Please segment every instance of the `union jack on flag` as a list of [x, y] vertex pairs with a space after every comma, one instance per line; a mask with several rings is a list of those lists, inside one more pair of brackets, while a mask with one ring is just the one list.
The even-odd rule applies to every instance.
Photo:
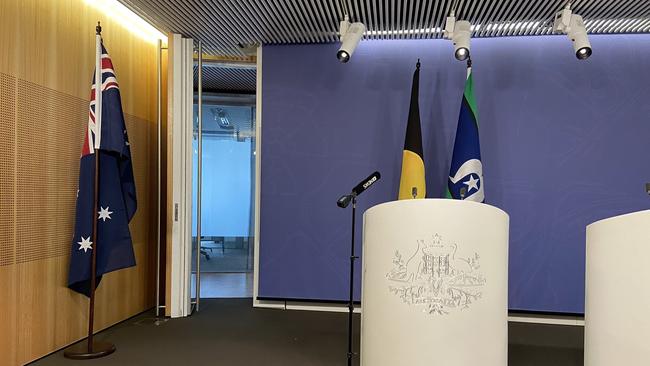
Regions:
[[[72, 242], [68, 287], [75, 291], [90, 296], [91, 256], [97, 246], [96, 261], [97, 286], [103, 274], [135, 265], [135, 259], [128, 225], [135, 213], [137, 206], [136, 193], [129, 142], [121, 104], [119, 87], [111, 59], [102, 43], [101, 68], [101, 106], [97, 109], [97, 102], [94, 76], [90, 99], [88, 125], [80, 161], [79, 184], [76, 207], [75, 233]], [[97, 213], [94, 210], [95, 152], [99, 161]], [[96, 214], [97, 221], [96, 243], [93, 243], [93, 225]], [[98, 109], [102, 118], [97, 118]]]

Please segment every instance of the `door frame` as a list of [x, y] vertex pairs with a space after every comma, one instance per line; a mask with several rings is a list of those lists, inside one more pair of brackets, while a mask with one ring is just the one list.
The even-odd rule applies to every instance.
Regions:
[[184, 38], [178, 34], [171, 34], [169, 38], [168, 55], [168, 108], [167, 161], [167, 189], [166, 282], [165, 315], [173, 318], [188, 316], [191, 312], [191, 269], [192, 225], [192, 145], [193, 111], [193, 63], [194, 43], [191, 38]]

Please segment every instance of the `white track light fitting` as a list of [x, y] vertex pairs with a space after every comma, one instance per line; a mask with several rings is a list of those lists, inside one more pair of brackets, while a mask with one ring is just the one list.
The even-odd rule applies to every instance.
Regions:
[[572, 41], [573, 46], [576, 57], [581, 60], [585, 60], [591, 56], [592, 50], [583, 20], [580, 15], [573, 14], [569, 3], [565, 8], [556, 14], [553, 28], [554, 32], [567, 34], [568, 38]]
[[359, 22], [350, 23], [348, 15], [346, 15], [343, 21], [340, 22], [340, 36], [341, 46], [337, 53], [337, 57], [340, 62], [345, 63], [349, 61], [365, 32], [366, 28], [364, 24]]
[[469, 21], [456, 21], [456, 19], [453, 10], [449, 17], [447, 17], [444, 33], [444, 38], [452, 41], [454, 46], [454, 54], [456, 59], [460, 61], [466, 61], [470, 56], [471, 25]]

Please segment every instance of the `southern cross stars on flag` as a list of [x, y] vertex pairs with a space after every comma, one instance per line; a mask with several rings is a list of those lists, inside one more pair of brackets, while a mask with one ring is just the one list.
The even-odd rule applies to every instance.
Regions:
[[82, 235], [80, 243], [78, 241], [79, 247], [80, 245], [79, 250], [83, 250], [85, 252], [84, 253], [92, 249], [92, 242], [90, 237], [86, 238], [85, 239]]
[[[92, 249], [92, 244], [93, 244], [90, 238], [91, 237], [85, 238], [82, 236], [80, 242], [76, 243], [79, 244], [79, 250], [83, 250], [85, 252], [84, 253]], [[112, 211], [108, 211], [108, 207], [105, 208], [107, 209], [101, 208], [101, 209], [98, 213], [99, 217], [97, 218], [103, 220], [105, 223], [106, 219], [111, 219], [110, 214], [114, 213]]]
[[[91, 91], [88, 125], [80, 161], [79, 189], [77, 197], [75, 231], [74, 238], [72, 243], [68, 287], [88, 296], [90, 292], [91, 253], [97, 247], [97, 286], [104, 273], [136, 265], [128, 224], [135, 213], [137, 205], [130, 150], [121, 104], [121, 97], [112, 62], [106, 50], [102, 44], [101, 117], [97, 122], [96, 113], [95, 79]], [[95, 157], [96, 153], [99, 160], [99, 171], [97, 212], [94, 201]], [[94, 220], [97, 220], [96, 244], [92, 242]]]
[[110, 215], [114, 212], [110, 211], [109, 212], [109, 207], [104, 208], [102, 207], [100, 211], [98, 213], [99, 217], [97, 218], [103, 220], [105, 223], [106, 219], [111, 219]]

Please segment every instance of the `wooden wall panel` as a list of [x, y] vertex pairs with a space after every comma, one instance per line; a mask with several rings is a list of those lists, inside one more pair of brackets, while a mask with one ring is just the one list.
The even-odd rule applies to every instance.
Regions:
[[103, 39], [113, 61], [119, 81], [125, 112], [132, 115], [154, 121], [155, 105], [149, 102], [155, 100], [156, 89], [155, 60], [155, 45], [145, 41], [125, 29], [107, 15], [98, 12], [83, 0], [1, 0], [0, 5], [0, 42], [3, 51], [0, 55], [0, 71], [60, 92], [88, 100], [90, 89], [90, 82], [94, 67], [94, 32], [97, 21], [101, 21], [103, 28]]
[[[136, 190], [138, 194], [138, 212], [151, 212], [156, 207], [150, 207], [149, 203], [151, 191], [155, 189], [155, 161], [151, 161], [155, 156], [155, 144], [153, 147], [149, 139], [149, 135], [155, 135], [156, 131], [155, 126], [148, 121], [126, 114], [125, 119], [130, 141], [138, 141], [138, 144], [131, 144], [131, 151], [133, 162], [134, 177], [136, 185]], [[135, 214], [131, 224], [134, 227], [150, 227], [152, 223], [148, 222], [152, 215], [147, 216]], [[139, 230], [132, 233], [132, 238], [134, 242], [142, 242], [152, 234], [150, 231]]]
[[142, 40], [80, 0], [0, 0], [0, 203], [0, 365], [21, 365], [85, 337], [88, 312], [88, 299], [66, 288], [80, 157], [84, 130], [87, 123], [88, 100], [94, 63], [94, 27], [98, 20], [102, 21], [104, 42], [113, 60], [119, 84], [132, 151], [138, 199], [138, 210], [130, 226], [138, 266], [105, 275], [97, 293], [95, 329], [99, 330], [132, 316], [153, 306], [155, 286], [155, 166], [156, 46]]
[[16, 298], [15, 253], [15, 217], [14, 213], [15, 207], [14, 199], [15, 181], [15, 163], [16, 159], [15, 150], [16, 84], [16, 77], [0, 73], [0, 364], [12, 365], [16, 363], [16, 355], [14, 351], [16, 343]]
[[0, 266], [0, 365], [14, 365], [18, 364], [16, 357], [17, 331], [17, 325], [18, 321], [16, 308], [17, 284], [16, 269], [14, 265], [8, 266]]

